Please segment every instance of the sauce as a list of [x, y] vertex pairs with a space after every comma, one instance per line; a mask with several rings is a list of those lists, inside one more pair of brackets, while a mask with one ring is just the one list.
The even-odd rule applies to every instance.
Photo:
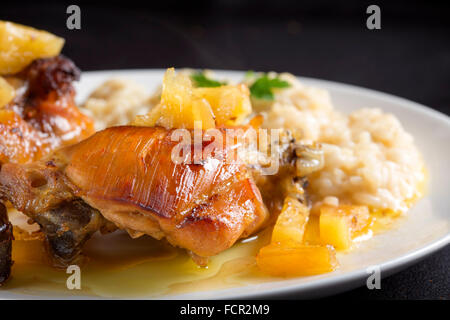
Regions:
[[[32, 295], [52, 294], [57, 297], [66, 296], [93, 296], [113, 298], [156, 297], [215, 289], [222, 289], [274, 280], [259, 271], [256, 265], [255, 257], [260, 248], [270, 242], [271, 228], [267, 228], [254, 236], [240, 241], [229, 249], [211, 258], [206, 268], [198, 267], [184, 250], [175, 248], [164, 241], [159, 241], [145, 235], [134, 240], [124, 231], [117, 231], [111, 234], [94, 236], [84, 247], [85, 262], [81, 267], [81, 290], [67, 290], [66, 282], [70, 274], [52, 267], [42, 240], [14, 240], [13, 245], [13, 261], [12, 277], [3, 288], [18, 293]], [[355, 247], [362, 241], [368, 240], [374, 235], [394, 227], [399, 223], [399, 215], [381, 211], [371, 210], [372, 222], [368, 228], [359, 234], [354, 240]], [[312, 214], [305, 229], [304, 240], [306, 244], [320, 244], [319, 216]], [[24, 216], [14, 216], [13, 223], [24, 219]]]
[[238, 286], [267, 279], [269, 278], [259, 272], [255, 263], [255, 257], [260, 247], [268, 243], [271, 231], [265, 230], [254, 237], [239, 242], [229, 249], [212, 258], [207, 268], [198, 267], [184, 250], [175, 248], [164, 241], [158, 241], [146, 236], [133, 240], [124, 232], [120, 231], [107, 235], [93, 237], [83, 249], [88, 261], [81, 266], [81, 290], [68, 290], [66, 286], [67, 277], [71, 276], [64, 271], [53, 268], [47, 258], [43, 241], [39, 240], [16, 240], [13, 244], [13, 258], [15, 262], [13, 266], [12, 276], [3, 289], [24, 294], [35, 295], [53, 293], [58, 296], [85, 295], [105, 297], [121, 297], [125, 298], [142, 297], [156, 297], [210, 289], [221, 289]]

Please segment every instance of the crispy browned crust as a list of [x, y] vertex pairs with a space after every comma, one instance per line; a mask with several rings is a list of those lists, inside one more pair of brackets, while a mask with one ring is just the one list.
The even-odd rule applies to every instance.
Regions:
[[11, 256], [12, 248], [13, 233], [13, 229], [11, 224], [8, 219], [6, 207], [0, 201], [0, 286], [4, 284], [8, 279], [10, 275], [11, 271], [11, 267], [13, 263]]
[[18, 76], [28, 81], [28, 99], [33, 99], [37, 97], [45, 99], [50, 92], [56, 92], [58, 96], [61, 96], [72, 92], [73, 90], [72, 82], [79, 80], [81, 72], [72, 61], [63, 55], [60, 55], [55, 57], [34, 60], [28, 67], [21, 72]]
[[63, 56], [35, 60], [25, 69], [16, 75], [7, 78], [16, 88], [16, 97], [0, 111], [0, 164], [9, 162], [24, 163], [37, 160], [59, 147], [76, 143], [80, 141], [94, 133], [93, 121], [88, 117], [80, 112], [76, 106], [74, 97], [75, 93], [73, 82], [79, 78], [80, 72], [72, 61]]

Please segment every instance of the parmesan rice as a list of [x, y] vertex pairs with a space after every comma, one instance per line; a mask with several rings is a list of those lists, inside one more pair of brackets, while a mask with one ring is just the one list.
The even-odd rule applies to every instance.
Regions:
[[421, 156], [414, 143], [413, 137], [405, 131], [396, 117], [379, 109], [361, 109], [346, 115], [334, 110], [330, 97], [325, 90], [305, 86], [291, 75], [285, 74], [280, 76], [290, 82], [291, 88], [277, 92], [272, 108], [266, 112], [266, 119], [263, 126], [267, 128], [289, 128], [295, 132], [301, 141], [308, 143], [314, 141], [321, 142], [324, 152], [324, 168], [309, 177], [310, 186], [308, 190], [315, 206], [319, 206], [323, 203], [335, 205], [341, 203], [365, 205], [371, 208], [399, 212], [404, 212], [412, 200], [419, 197], [424, 178], [424, 166]]
[[109, 79], [92, 92], [81, 108], [82, 111], [92, 117], [95, 121], [95, 126], [96, 130], [100, 130], [110, 126], [123, 125], [127, 124], [137, 116], [148, 112], [154, 104], [154, 100], [143, 86], [131, 80], [119, 79]]

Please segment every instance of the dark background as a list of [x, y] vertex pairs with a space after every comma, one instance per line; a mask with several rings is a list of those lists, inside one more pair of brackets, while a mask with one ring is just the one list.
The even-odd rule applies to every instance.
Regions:
[[[184, 1], [164, 0], [157, 3], [127, 0], [102, 2], [26, 1], [3, 2], [0, 7], [0, 19], [9, 20], [47, 30], [67, 39], [63, 53], [73, 59], [82, 70], [183, 67], [289, 72], [302, 76], [319, 78], [363, 86], [401, 96], [421, 103], [449, 115], [450, 107], [450, 1], [335, 1], [325, 0], [307, 1], [267, 0], [251, 1]], [[382, 289], [371, 291], [361, 288], [333, 297], [340, 299], [450, 299], [450, 245], [412, 267], [382, 281]], [[81, 30], [67, 30], [66, 25], [66, 9], [69, 4], [78, 4], [81, 8]], [[366, 7], [375, 3], [381, 7], [381, 30], [367, 30], [366, 25]]]

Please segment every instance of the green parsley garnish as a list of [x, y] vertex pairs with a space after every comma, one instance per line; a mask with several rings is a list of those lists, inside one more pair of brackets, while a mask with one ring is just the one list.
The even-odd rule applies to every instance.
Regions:
[[266, 100], [274, 100], [273, 88], [287, 88], [291, 85], [286, 81], [282, 80], [277, 77], [273, 78], [269, 78], [267, 74], [263, 74], [262, 76], [257, 79], [253, 83], [250, 87], [250, 92], [252, 97], [259, 99]]
[[255, 76], [255, 72], [253, 70], [249, 70], [245, 73], [244, 78], [246, 79], [250, 79], [254, 77]]
[[206, 77], [206, 75], [202, 72], [198, 72], [191, 75], [191, 79], [194, 81], [194, 85], [197, 87], [219, 87], [226, 84], [226, 82], [222, 82], [211, 79]]

